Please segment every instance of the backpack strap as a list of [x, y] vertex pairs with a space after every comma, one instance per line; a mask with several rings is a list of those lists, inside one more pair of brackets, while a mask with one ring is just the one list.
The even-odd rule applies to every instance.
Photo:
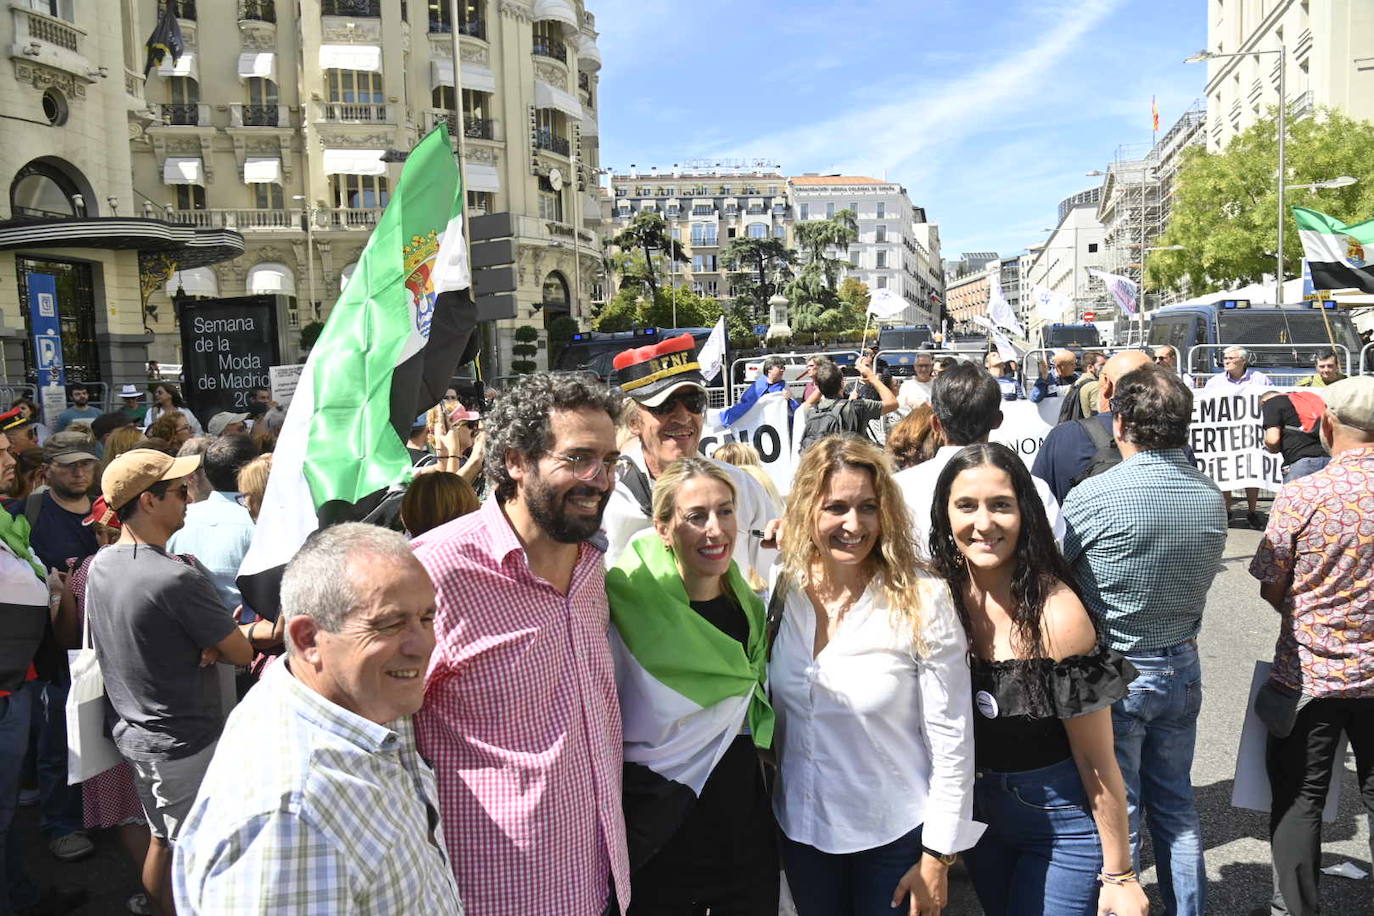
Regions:
[[643, 512], [646, 518], [653, 519], [652, 504], [652, 486], [647, 477], [634, 462], [627, 457], [623, 457], [620, 462], [620, 481], [625, 484]]
[[785, 605], [786, 596], [791, 586], [790, 577], [785, 573], [780, 573], [774, 584], [774, 588], [770, 596], [766, 611], [766, 657], [771, 659], [771, 651], [779, 631]]
[[1112, 433], [1103, 428], [1102, 424], [1094, 416], [1081, 418], [1076, 421], [1089, 437], [1096, 451], [1111, 446], [1115, 441]]
[[30, 531], [34, 530], [40, 515], [45, 491], [41, 491], [29, 494], [24, 503], [24, 515], [30, 526]]

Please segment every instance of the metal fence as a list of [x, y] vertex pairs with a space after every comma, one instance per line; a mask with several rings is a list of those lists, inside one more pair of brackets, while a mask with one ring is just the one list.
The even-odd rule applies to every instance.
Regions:
[[1254, 354], [1266, 351], [1281, 351], [1285, 353], [1297, 354], [1310, 351], [1311, 357], [1307, 365], [1299, 367], [1255, 367], [1277, 385], [1290, 385], [1313, 374], [1316, 355], [1328, 349], [1333, 350], [1343, 357], [1344, 372], [1347, 376], [1363, 372], [1363, 365], [1356, 367], [1349, 349], [1345, 345], [1325, 343], [1317, 344], [1202, 344], [1191, 347], [1188, 351], [1186, 364], [1181, 370], [1197, 378], [1204, 378], [1215, 373], [1217, 366], [1215, 359], [1196, 359], [1199, 354], [1240, 347]]

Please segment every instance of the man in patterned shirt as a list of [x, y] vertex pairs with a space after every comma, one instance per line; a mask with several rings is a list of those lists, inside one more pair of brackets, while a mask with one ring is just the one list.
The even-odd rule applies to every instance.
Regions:
[[1192, 395], [1175, 373], [1147, 364], [1118, 378], [1109, 402], [1115, 438], [1124, 458], [1120, 464], [1075, 486], [1062, 507], [1067, 529], [1063, 547], [1085, 601], [1112, 647], [1125, 654], [1139, 672], [1127, 696], [1113, 706], [1116, 753], [1127, 789], [1132, 837], [1138, 865], [1141, 810], [1150, 829], [1166, 914], [1202, 915], [1206, 883], [1200, 823], [1190, 779], [1201, 700], [1201, 673], [1196, 640], [1208, 591], [1226, 543], [1226, 519], [1220, 489], [1189, 462], [1183, 450], [1191, 417]]
[[497, 398], [489, 415], [484, 468], [496, 494], [482, 509], [424, 533], [412, 543], [438, 590], [437, 647], [427, 673], [424, 704], [415, 722], [421, 750], [435, 767], [451, 861], [469, 916], [511, 916], [535, 912], [572, 916], [597, 916], [607, 909], [620, 914], [629, 903], [628, 864], [621, 801], [622, 731], [610, 649], [601, 524], [619, 458], [615, 430], [621, 396], [597, 379], [536, 373]]
[[1276, 497], [1264, 536], [1249, 571], [1261, 582], [1261, 594], [1282, 616], [1270, 682], [1263, 689], [1264, 705], [1275, 712], [1264, 716], [1271, 732], [1267, 761], [1273, 796], [1270, 824], [1276, 891], [1271, 912], [1305, 916], [1319, 912], [1318, 876], [1321, 857], [1321, 818], [1340, 736], [1344, 733], [1355, 753], [1365, 807], [1374, 814], [1374, 377], [1356, 377], [1335, 382], [1323, 390], [1327, 408], [1320, 425], [1321, 439], [1333, 458], [1324, 468], [1284, 486]]
[[417, 752], [410, 718], [423, 699], [423, 675], [434, 646], [435, 589], [402, 536], [378, 526], [351, 522], [323, 529], [308, 541], [286, 568], [281, 587], [288, 651], [284, 662], [273, 665], [230, 717], [175, 850], [173, 885], [178, 913], [220, 916], [323, 913], [368, 916], [408, 913], [463, 916], [442, 833], [434, 774]]

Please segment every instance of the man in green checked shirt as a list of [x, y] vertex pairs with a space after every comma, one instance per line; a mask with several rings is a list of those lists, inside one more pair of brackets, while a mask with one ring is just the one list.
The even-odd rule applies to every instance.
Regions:
[[434, 646], [435, 590], [402, 535], [371, 525], [351, 522], [324, 529], [307, 542], [286, 569], [280, 589], [288, 651], [283, 662], [272, 666], [230, 717], [176, 848], [172, 881], [178, 914], [326, 914], [358, 916], [411, 913], [433, 916], [461, 916], [463, 911], [442, 833], [434, 774], [417, 752], [410, 717], [422, 704], [425, 672]]

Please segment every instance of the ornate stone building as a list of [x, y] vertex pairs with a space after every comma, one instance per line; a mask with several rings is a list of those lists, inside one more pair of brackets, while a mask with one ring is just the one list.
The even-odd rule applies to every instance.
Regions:
[[[244, 256], [208, 268], [175, 270], [151, 299], [165, 305], [174, 294], [224, 296], [277, 292], [293, 297], [290, 324], [298, 327], [329, 315], [396, 183], [406, 151], [441, 120], [447, 122], [463, 160], [469, 214], [508, 212], [513, 216], [517, 285], [501, 317], [490, 329], [488, 374], [499, 375], [508, 364], [514, 327], [528, 323], [542, 330], [553, 316], [584, 314], [598, 272], [600, 209], [596, 202], [598, 69], [595, 20], [579, 0], [173, 0], [186, 48], [179, 61], [154, 69], [144, 89], [150, 115], [129, 140], [135, 207], [183, 225], [236, 230], [247, 240]], [[155, 322], [154, 358], [180, 361], [170, 307]], [[162, 0], [136, 0], [136, 34], [146, 36], [156, 21]], [[454, 41], [461, 64], [455, 80]]]

